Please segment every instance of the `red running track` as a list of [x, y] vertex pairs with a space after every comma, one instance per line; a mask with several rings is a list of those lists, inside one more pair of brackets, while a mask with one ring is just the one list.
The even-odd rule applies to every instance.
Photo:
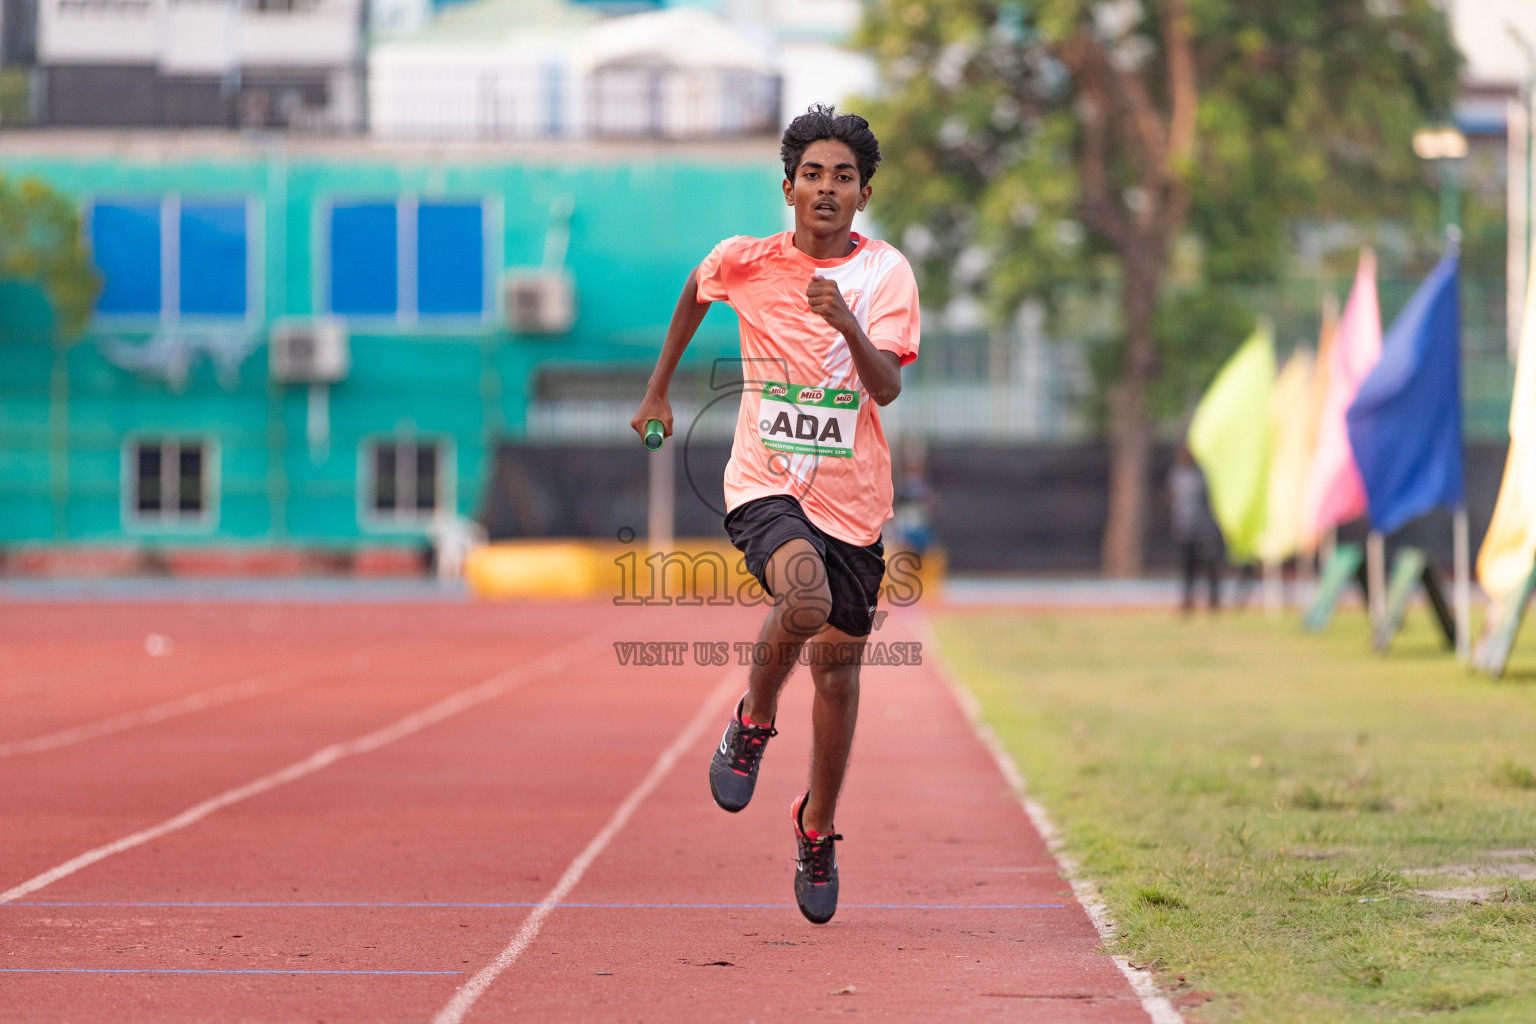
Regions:
[[[789, 802], [802, 786], [808, 754], [809, 676], [792, 677], [753, 805], [734, 817], [713, 807], [704, 772], [744, 668], [619, 666], [614, 640], [735, 641], [754, 635], [758, 612], [740, 608], [620, 610], [605, 604], [452, 605], [18, 604], [4, 608], [0, 679], [0, 1016], [7, 1021], [790, 1021], [815, 1013], [857, 1013], [879, 1021], [994, 1020], [1139, 1023], [1149, 1020], [991, 759], [931, 666], [865, 667], [861, 724], [839, 820], [842, 906], [830, 926], [810, 926], [793, 906]], [[148, 656], [145, 634], [171, 636], [172, 654]], [[879, 638], [912, 640], [907, 622], [892, 617]], [[64, 738], [43, 750], [27, 744], [38, 737]]]

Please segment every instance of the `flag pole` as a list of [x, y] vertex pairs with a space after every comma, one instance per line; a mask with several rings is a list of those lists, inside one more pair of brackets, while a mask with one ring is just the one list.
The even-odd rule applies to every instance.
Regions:
[[1385, 620], [1385, 561], [1384, 538], [1382, 533], [1374, 529], [1369, 532], [1367, 543], [1367, 590], [1368, 612], [1372, 630], [1378, 629]]
[[1273, 559], [1265, 558], [1262, 562], [1262, 579], [1263, 605], [1269, 618], [1279, 618], [1283, 615], [1284, 603], [1282, 572], [1281, 564]]
[[1469, 663], [1471, 654], [1470, 631], [1470, 579], [1469, 528], [1466, 508], [1463, 504], [1454, 510], [1453, 516], [1454, 594], [1456, 629], [1456, 645], [1458, 660], [1463, 664]]
[[[1470, 626], [1470, 562], [1469, 527], [1465, 501], [1453, 510], [1454, 599], [1456, 624], [1456, 645], [1458, 661], [1462, 664], [1469, 664], [1471, 655]], [[1446, 250], [1448, 255], [1458, 257], [1463, 235], [1459, 225], [1460, 204], [1458, 196], [1455, 221], [1446, 228]]]

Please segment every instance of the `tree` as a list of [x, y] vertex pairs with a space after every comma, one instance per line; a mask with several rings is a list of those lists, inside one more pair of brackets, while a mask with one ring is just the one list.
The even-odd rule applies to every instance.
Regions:
[[0, 280], [18, 280], [38, 285], [52, 305], [60, 339], [77, 337], [88, 321], [101, 288], [101, 279], [92, 262], [82, 236], [78, 213], [73, 203], [37, 179], [16, 180], [0, 174]]
[[1117, 288], [1121, 326], [1105, 400], [1110, 454], [1109, 515], [1101, 549], [1105, 574], [1122, 577], [1140, 572], [1155, 417], [1148, 400], [1173, 346], [1160, 323], [1175, 242], [1191, 241], [1204, 287], [1274, 277], [1284, 256], [1287, 227], [1300, 217], [1369, 219], [1407, 215], [1422, 178], [1409, 144], [1415, 128], [1447, 116], [1460, 62], [1442, 11], [1429, 0], [1105, 0], [875, 0], [868, 6], [860, 40], [879, 63], [884, 89], [867, 111], [887, 154], [877, 184], [878, 217], [907, 244], [929, 299], [943, 302], [957, 282], [951, 267], [987, 265], [974, 287], [1001, 321], [1026, 295], [1049, 297], [1065, 285]]

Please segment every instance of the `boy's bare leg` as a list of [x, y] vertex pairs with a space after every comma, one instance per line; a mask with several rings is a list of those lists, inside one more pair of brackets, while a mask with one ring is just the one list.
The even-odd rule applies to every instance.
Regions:
[[803, 827], [823, 834], [833, 831], [835, 808], [847, 767], [858, 713], [860, 660], [867, 638], [854, 637], [828, 625], [816, 639], [817, 649], [811, 668], [815, 689], [813, 708], [813, 748], [810, 773], [810, 793], [803, 812]]
[[776, 549], [769, 558], [765, 573], [775, 599], [759, 635], [759, 642], [768, 644], [772, 653], [766, 665], [753, 664], [749, 677], [749, 690], [743, 706], [743, 714], [754, 723], [766, 725], [775, 720], [780, 692], [792, 669], [806, 640], [823, 630], [832, 605], [824, 562], [810, 542], [802, 538], [793, 538]]

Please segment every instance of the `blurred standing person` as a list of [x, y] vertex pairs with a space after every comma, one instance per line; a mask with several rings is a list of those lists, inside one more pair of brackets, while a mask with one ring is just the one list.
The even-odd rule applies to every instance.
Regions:
[[895, 483], [894, 524], [900, 545], [922, 557], [933, 541], [932, 521], [937, 498], [928, 479], [925, 446], [921, 440], [911, 439], [902, 446], [901, 472]]
[[1219, 528], [1211, 511], [1205, 478], [1187, 446], [1179, 445], [1168, 479], [1173, 538], [1179, 547], [1183, 578], [1182, 611], [1187, 615], [1194, 611], [1196, 582], [1202, 571], [1208, 582], [1208, 605], [1213, 614], [1220, 607], [1222, 542]]

